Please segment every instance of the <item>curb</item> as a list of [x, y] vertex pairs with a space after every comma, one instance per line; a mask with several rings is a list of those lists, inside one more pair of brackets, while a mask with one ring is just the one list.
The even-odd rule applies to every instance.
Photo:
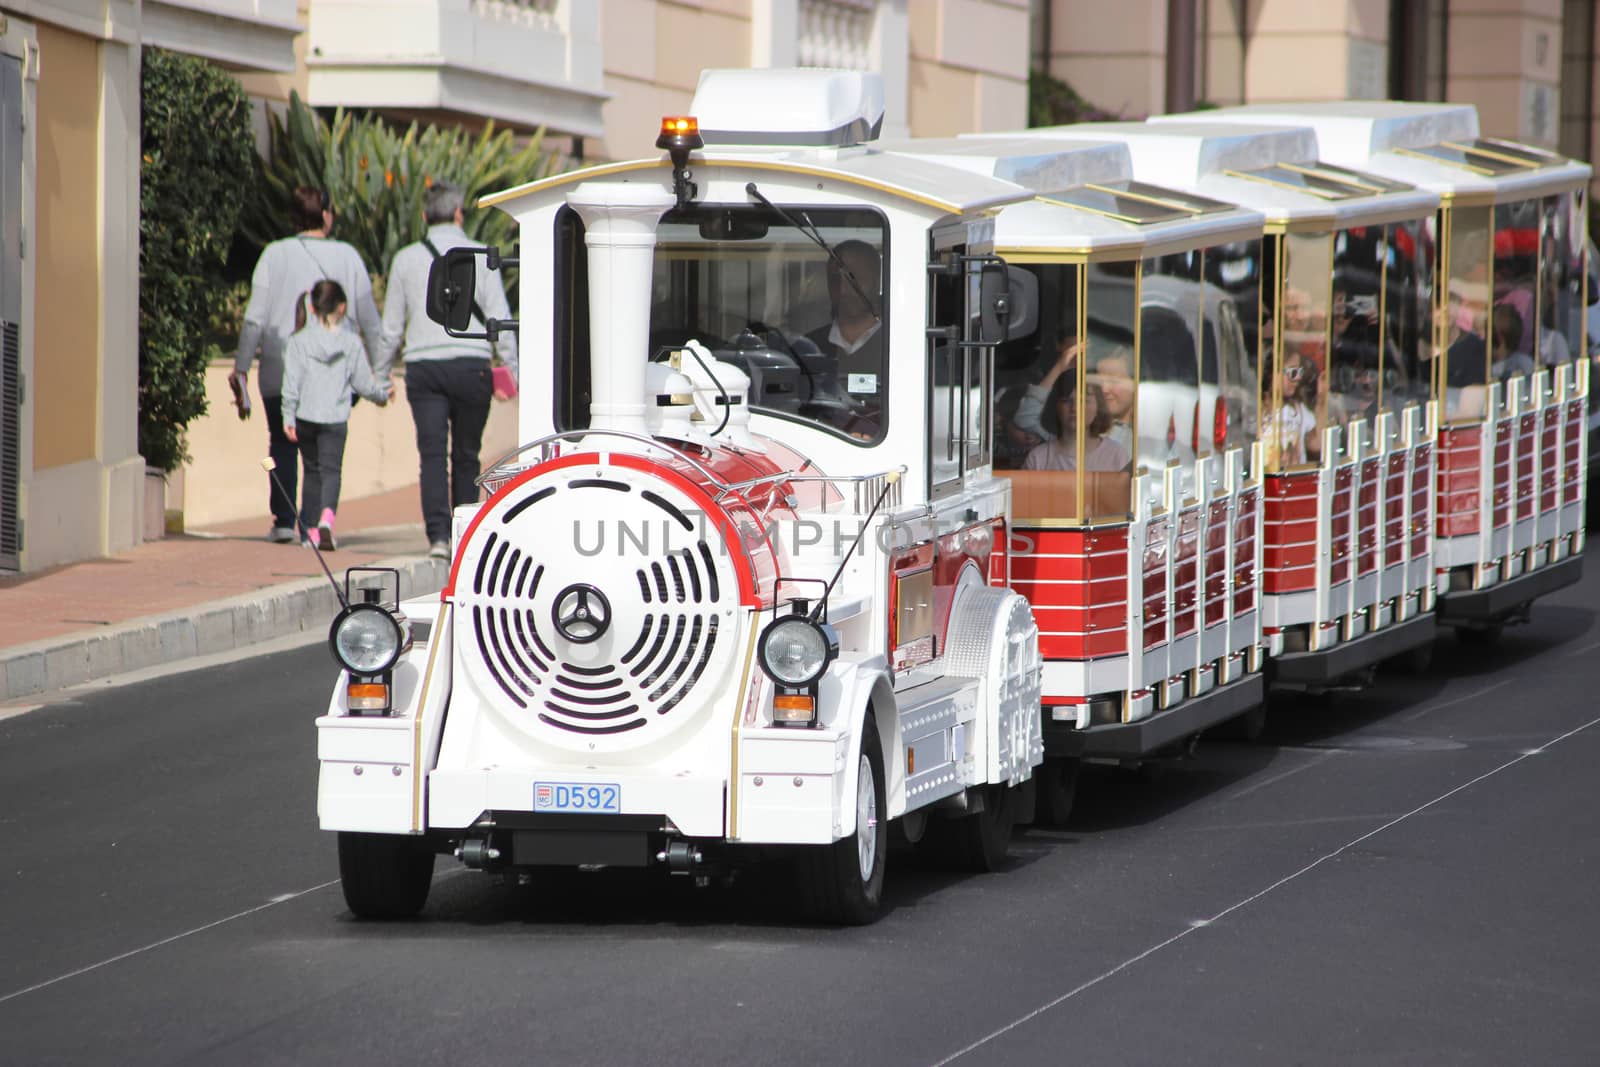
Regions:
[[[328, 626], [339, 607], [338, 597], [325, 578], [314, 578], [272, 587], [163, 614], [144, 617], [95, 631], [53, 638], [0, 650], [0, 702], [53, 691], [124, 673], [206, 655], [221, 653]], [[448, 578], [448, 560], [408, 557], [376, 562], [368, 566], [393, 568], [400, 573], [400, 599], [438, 592]]]

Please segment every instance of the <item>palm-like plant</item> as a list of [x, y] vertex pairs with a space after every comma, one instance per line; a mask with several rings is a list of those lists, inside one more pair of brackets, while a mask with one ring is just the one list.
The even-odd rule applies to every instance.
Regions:
[[[379, 288], [397, 250], [424, 237], [423, 197], [436, 180], [460, 185], [466, 196], [465, 230], [476, 241], [509, 249], [515, 238], [515, 221], [499, 211], [473, 209], [478, 196], [542, 178], [563, 168], [562, 158], [543, 148], [542, 132], [520, 143], [512, 132], [487, 123], [480, 132], [414, 123], [402, 130], [373, 115], [357, 115], [339, 108], [326, 120], [293, 93], [285, 116], [272, 116], [270, 124], [270, 162], [264, 164], [258, 201], [247, 215], [245, 230], [248, 238], [261, 245], [290, 233], [288, 207], [293, 188], [306, 185], [327, 188], [336, 211], [335, 236], [357, 248]], [[507, 278], [508, 293], [515, 304], [516, 286]]]

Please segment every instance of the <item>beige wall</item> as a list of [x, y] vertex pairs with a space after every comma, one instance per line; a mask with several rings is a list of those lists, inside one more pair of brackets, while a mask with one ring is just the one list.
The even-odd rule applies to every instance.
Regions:
[[[196, 529], [259, 516], [263, 535], [268, 525], [266, 478], [259, 465], [268, 448], [265, 416], [258, 410], [246, 422], [237, 418], [226, 379], [232, 365], [218, 363], [208, 368], [206, 379], [209, 413], [192, 423], [185, 438], [194, 461], [184, 469], [179, 490], [168, 489], [167, 510], [182, 511], [185, 528]], [[395, 396], [386, 408], [364, 402], [353, 408], [342, 472], [342, 498], [348, 500], [418, 484], [418, 459], [413, 425], [402, 375], [395, 378]], [[517, 400], [493, 403], [480, 454], [485, 465], [517, 444]], [[416, 521], [421, 522], [420, 503]]]
[[908, 6], [908, 32], [910, 47], [908, 106], [910, 131], [913, 136], [942, 136], [971, 131], [1012, 129], [1026, 125], [1029, 15], [1027, 0], [918, 0]]
[[605, 71], [605, 91], [612, 95], [603, 108], [606, 137], [585, 143], [587, 156], [605, 159], [628, 159], [652, 156], [662, 115], [687, 112], [702, 67], [747, 67], [751, 60], [751, 14], [748, 0], [603, 0], [602, 37]]
[[1297, 0], [1252, 0], [1247, 18], [1249, 41], [1245, 58], [1245, 96], [1251, 102], [1380, 98], [1387, 96], [1387, 47], [1389, 6], [1387, 0], [1346, 0], [1310, 4]]
[[100, 412], [99, 374], [100, 326], [99, 246], [97, 228], [98, 168], [91, 164], [99, 158], [99, 42], [43, 23], [37, 28], [42, 67], [37, 96], [37, 183], [35, 227], [37, 246], [34, 371], [31, 392], [34, 411], [33, 467], [42, 470], [95, 458]]
[[1554, 146], [1559, 133], [1559, 90], [1561, 51], [1561, 0], [1452, 0], [1448, 25], [1448, 95], [1451, 100], [1476, 104], [1485, 133]]
[[1092, 104], [1115, 115], [1137, 118], [1162, 110], [1165, 94], [1166, 0], [1121, 0], [1112, 8], [1102, 0], [1051, 0], [1049, 73], [1066, 82]]

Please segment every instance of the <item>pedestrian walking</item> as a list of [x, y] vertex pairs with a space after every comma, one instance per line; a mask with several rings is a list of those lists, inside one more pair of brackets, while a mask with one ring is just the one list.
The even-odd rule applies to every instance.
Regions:
[[313, 285], [309, 297], [311, 320], [291, 337], [285, 351], [281, 403], [281, 420], [285, 437], [296, 444], [305, 466], [299, 524], [306, 540], [325, 552], [336, 549], [334, 532], [352, 392], [381, 405], [387, 404], [391, 387], [371, 373], [361, 341], [343, 326], [347, 311], [345, 292], [338, 283], [325, 279]]
[[352, 313], [341, 328], [350, 331], [352, 318], [365, 347], [363, 360], [370, 361], [378, 346], [381, 325], [367, 272], [358, 252], [349, 244], [330, 238], [334, 216], [326, 190], [299, 186], [291, 196], [290, 215], [297, 234], [268, 244], [256, 262], [231, 382], [241, 419], [249, 416], [248, 374], [253, 361], [259, 360], [258, 390], [268, 423], [270, 454], [288, 499], [276, 491], [269, 476], [268, 491], [272, 523], [267, 536], [270, 541], [292, 543], [297, 540], [294, 500], [298, 482], [297, 447], [285, 434], [281, 417], [285, 345], [306, 320], [308, 294], [316, 283], [325, 279], [335, 281], [348, 296]]
[[[517, 377], [517, 348], [514, 334], [502, 332], [492, 348], [488, 341], [451, 337], [425, 314], [428, 275], [434, 260], [453, 248], [473, 244], [463, 229], [462, 191], [455, 185], [436, 181], [424, 197], [427, 237], [398, 251], [389, 271], [377, 370], [385, 375], [403, 344], [406, 390], [416, 429], [422, 514], [432, 557], [450, 556], [451, 508], [476, 501], [481, 442], [493, 395], [492, 356], [497, 352], [515, 384]], [[474, 319], [480, 329], [486, 318], [507, 319], [511, 315], [500, 276], [478, 259]]]

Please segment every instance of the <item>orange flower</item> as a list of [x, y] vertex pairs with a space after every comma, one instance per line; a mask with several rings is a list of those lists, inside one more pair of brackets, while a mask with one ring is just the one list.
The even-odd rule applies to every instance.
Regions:
[[358, 166], [360, 170], [365, 171], [368, 167], [368, 159], [364, 154], [359, 160]]
[[384, 176], [386, 187], [392, 187], [394, 179], [393, 171], [386, 170]]
[[425, 188], [431, 188], [432, 181], [430, 176], [425, 175], [424, 181], [425, 183]]

